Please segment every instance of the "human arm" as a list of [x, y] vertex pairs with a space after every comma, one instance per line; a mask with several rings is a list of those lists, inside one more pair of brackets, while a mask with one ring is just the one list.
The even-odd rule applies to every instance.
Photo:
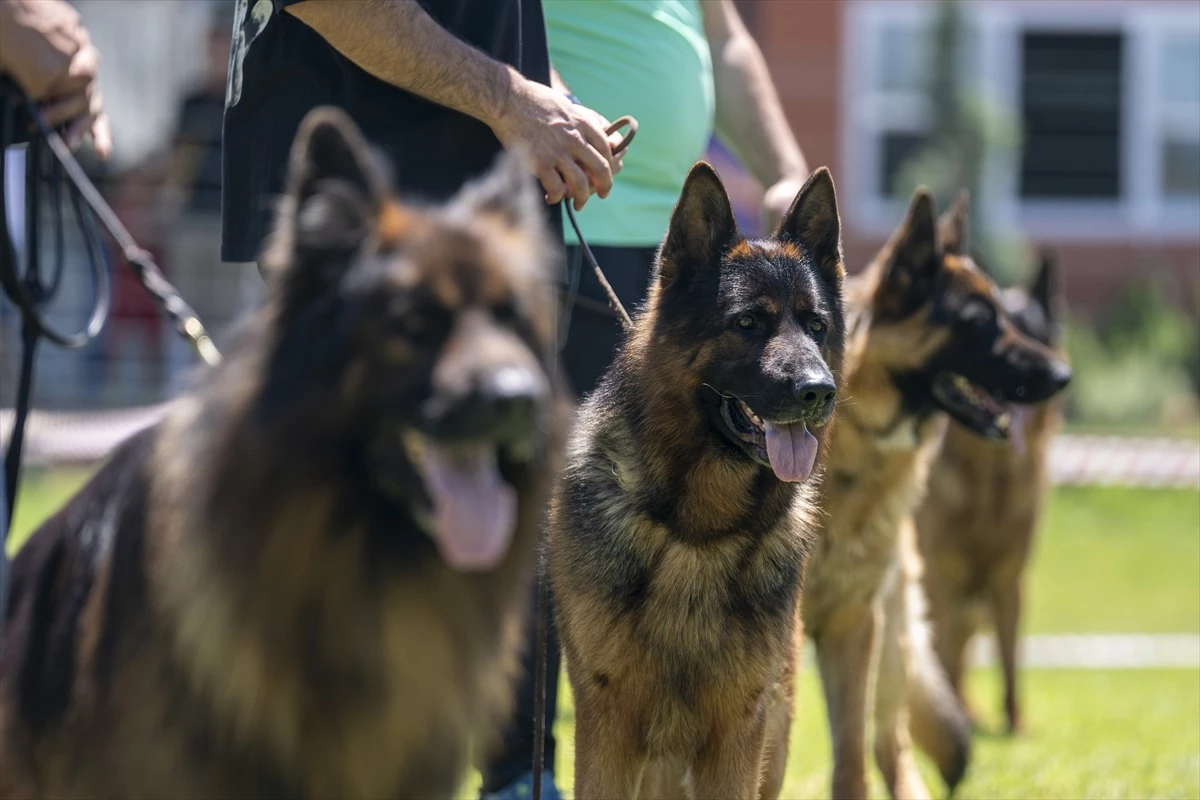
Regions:
[[440, 26], [415, 0], [306, 0], [286, 7], [288, 12], [310, 27], [341, 54], [376, 78], [488, 124], [504, 147], [523, 146], [551, 204], [566, 196], [573, 198], [577, 209], [584, 205], [594, 185], [601, 197], [607, 197], [621, 162], [610, 154], [612, 143], [604, 132], [607, 123], [599, 114], [572, 103], [558, 91], [523, 77], [518, 71], [463, 42]]
[[790, 128], [760, 49], [745, 27], [732, 0], [702, 0], [703, 24], [712, 55], [716, 101], [716, 129], [719, 136], [730, 146], [750, 172], [765, 188], [763, 214], [768, 228], [775, 228], [808, 176], [809, 170], [806, 160]]
[[71, 147], [78, 147], [84, 136], [91, 133], [96, 154], [106, 158], [111, 151], [111, 133], [96, 80], [100, 58], [77, 12], [64, 0], [0, 0], [0, 73], [9, 75], [30, 99], [40, 104], [48, 123], [54, 128], [66, 124], [65, 139]]
[[551, 67], [551, 86], [557, 91], [563, 94], [570, 95], [571, 93], [569, 87], [559, 72], [555, 68]]

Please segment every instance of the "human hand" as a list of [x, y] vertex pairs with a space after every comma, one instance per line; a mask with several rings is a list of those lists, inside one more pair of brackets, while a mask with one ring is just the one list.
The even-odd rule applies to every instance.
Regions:
[[787, 175], [765, 190], [762, 203], [762, 211], [763, 229], [768, 232], [776, 230], [792, 204], [807, 179], [807, 175]]
[[0, 13], [4, 24], [0, 27], [0, 70], [10, 75], [31, 100], [39, 103], [49, 125], [53, 127], [67, 126], [64, 137], [70, 147], [77, 148], [87, 134], [91, 133], [96, 153], [105, 159], [111, 152], [111, 131], [97, 83], [100, 58], [77, 11], [63, 0], [0, 0]]
[[553, 204], [565, 198], [572, 199], [576, 210], [583, 208], [593, 191], [606, 198], [612, 187], [613, 177], [622, 167], [621, 157], [612, 155], [612, 150], [622, 139], [619, 131], [609, 136], [604, 133], [609, 123], [603, 116], [584, 106], [573, 103], [565, 96], [552, 88], [519, 77], [514, 80], [512, 95], [503, 112], [489, 124], [499, 140], [507, 148], [519, 143], [525, 149], [532, 169], [544, 187], [547, 202]]

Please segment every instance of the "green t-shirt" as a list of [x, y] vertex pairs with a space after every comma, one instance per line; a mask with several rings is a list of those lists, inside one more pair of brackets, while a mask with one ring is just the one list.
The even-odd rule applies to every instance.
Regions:
[[[607, 200], [594, 196], [577, 218], [589, 243], [610, 246], [656, 246], [663, 237], [689, 168], [703, 155], [712, 133], [715, 105], [712, 64], [698, 0], [544, 0], [544, 7], [551, 61], [580, 102], [610, 119], [629, 114], [639, 121], [639, 133], [624, 158], [623, 167]], [[566, 244], [576, 244], [575, 234], [564, 218]]]

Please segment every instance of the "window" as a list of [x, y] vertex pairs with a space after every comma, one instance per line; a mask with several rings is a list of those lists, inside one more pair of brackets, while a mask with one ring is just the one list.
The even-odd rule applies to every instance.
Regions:
[[[1200, 232], [1200, 4], [1188, 1], [1147, 3], [1142, 0], [1073, 0], [1067, 3], [1036, 0], [981, 0], [962, 4], [964, 39], [959, 55], [969, 113], [985, 115], [992, 127], [984, 143], [983, 181], [976, 208], [986, 209], [991, 226], [1064, 240], [1126, 239], [1141, 236], [1194, 239]], [[903, 168], [932, 136], [934, 111], [929, 83], [940, 2], [859, 1], [847, 4], [843, 48], [845, 157], [842, 166], [850, 223], [867, 233], [885, 235], [902, 213], [915, 176]]]
[[1160, 49], [1158, 119], [1160, 156], [1161, 188], [1163, 195], [1170, 200], [1197, 201], [1200, 197], [1200, 36], [1186, 33], [1171, 33], [1164, 36]]
[[[907, 198], [914, 186], [899, 186], [898, 179], [905, 163], [925, 146], [931, 132], [933, 112], [930, 94], [934, 52], [935, 15], [902, 13], [885, 21], [875, 29], [870, 46], [873, 56], [870, 90], [873, 122], [877, 128], [873, 144], [876, 151], [872, 160], [876, 166], [872, 181], [873, 190], [880, 197]], [[976, 31], [968, 20], [964, 20], [966, 30], [959, 49], [960, 69], [965, 70], [970, 79], [977, 76]]]
[[1123, 38], [1122, 33], [1026, 32], [1022, 34], [1021, 115], [1025, 136], [1021, 159], [1019, 191], [1021, 198], [1094, 198], [1114, 200], [1120, 196]]

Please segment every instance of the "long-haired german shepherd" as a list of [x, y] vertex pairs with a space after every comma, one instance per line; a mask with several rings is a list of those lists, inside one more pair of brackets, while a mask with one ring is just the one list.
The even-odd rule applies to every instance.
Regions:
[[551, 578], [576, 706], [576, 798], [692, 797], [778, 797], [786, 756], [800, 582], [813, 524], [812, 488], [834, 404], [843, 346], [840, 226], [833, 183], [826, 169], [817, 170], [802, 189], [775, 235], [748, 241], [739, 234], [727, 194], [712, 168], [701, 162], [690, 171], [664, 239], [646, 303], [609, 372], [581, 409], [550, 515]]
[[[989, 616], [996, 631], [1004, 677], [1004, 704], [1009, 730], [1015, 732], [1021, 725], [1017, 688], [1016, 664], [1023, 577], [1047, 488], [1047, 456], [1050, 442], [1062, 423], [1062, 394], [1036, 406], [1013, 406], [1009, 441], [988, 441], [958, 423], [950, 424], [940, 455], [931, 470], [928, 493], [916, 517], [921, 553], [925, 563], [924, 585], [929, 602], [935, 650], [961, 700], [965, 649], [983, 616]], [[1007, 289], [1002, 299], [1017, 329], [1062, 355], [1060, 331], [1063, 297], [1053, 257], [1046, 253], [1030, 290]]]
[[912, 712], [912, 734], [933, 757], [951, 787], [961, 779], [968, 759], [970, 726], [930, 648], [919, 582], [920, 565], [911, 518], [922, 493], [929, 465], [936, 454], [947, 414], [982, 437], [1002, 439], [1009, 421], [1002, 401], [1036, 402], [1055, 394], [1069, 379], [1068, 367], [1047, 348], [1021, 335], [1005, 311], [996, 288], [964, 253], [966, 196], [942, 220], [940, 235], [930, 193], [918, 189], [904, 221], [872, 264], [847, 286], [849, 325], [839, 422], [832, 435], [821, 492], [821, 531], [809, 565], [803, 607], [804, 627], [815, 643], [833, 737], [834, 756], [833, 797], [866, 798], [865, 753], [866, 714], [874, 693], [877, 759], [893, 797], [927, 797], [911, 753], [909, 716]]
[[443, 207], [417, 207], [394, 197], [385, 168], [344, 113], [323, 107], [305, 118], [293, 147], [288, 188], [267, 259], [273, 294], [224, 363], [174, 405], [162, 423], [125, 442], [80, 494], [36, 533], [16, 558], [3, 642], [0, 795], [7, 797], [443, 797], [452, 794], [465, 770], [468, 737], [484, 732], [505, 706], [540, 519], [558, 461], [557, 385], [553, 383], [552, 244], [537, 193], [513, 156]]

